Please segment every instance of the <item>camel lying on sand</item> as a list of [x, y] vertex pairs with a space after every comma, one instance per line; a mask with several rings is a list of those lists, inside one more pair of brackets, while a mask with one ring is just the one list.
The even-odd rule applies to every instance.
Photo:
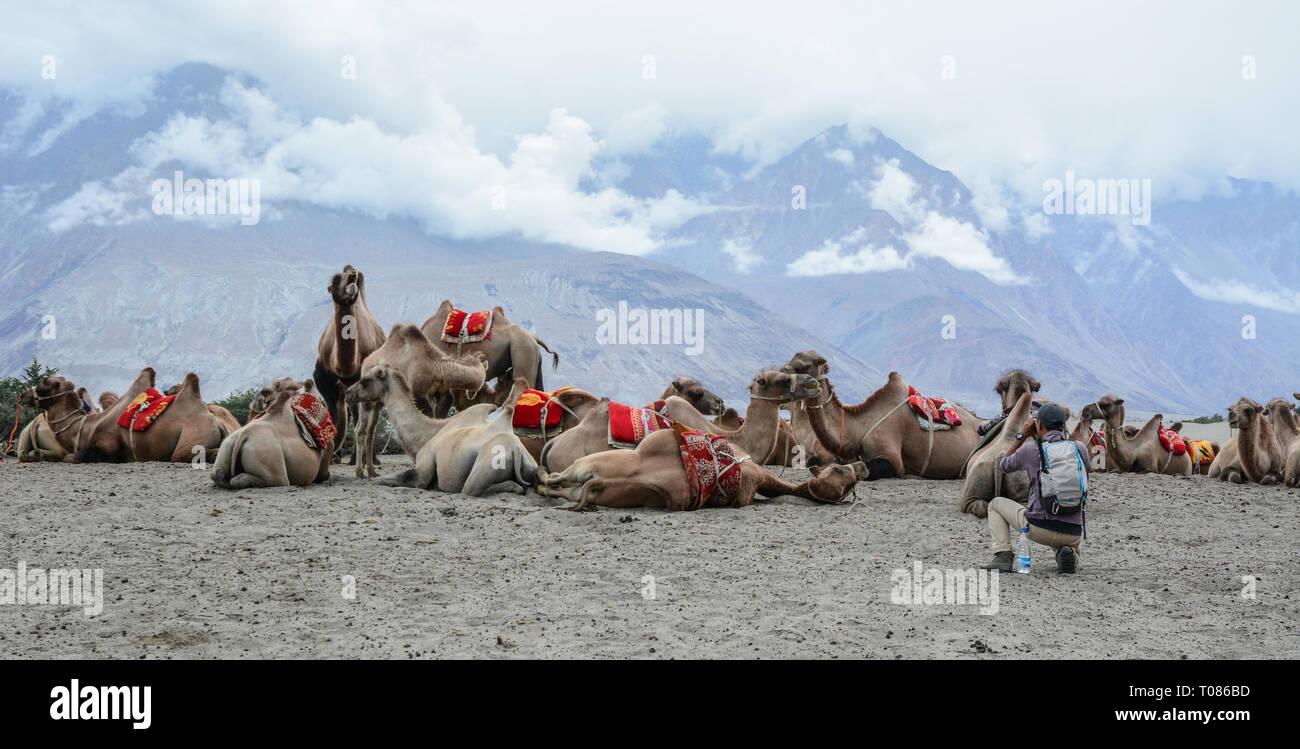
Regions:
[[1297, 422], [1297, 417], [1292, 403], [1284, 398], [1279, 397], [1271, 399], [1264, 407], [1274, 431], [1274, 437], [1279, 449], [1279, 453], [1284, 456], [1288, 454], [1292, 445], [1300, 438], [1300, 426]]
[[[1287, 486], [1295, 488], [1300, 488], [1300, 439], [1296, 439], [1292, 443], [1284, 459], [1284, 480]], [[1296, 399], [1300, 402], [1300, 392], [1292, 393]]]
[[1249, 481], [1268, 486], [1284, 479], [1284, 459], [1273, 432], [1273, 427], [1265, 415], [1265, 410], [1253, 400], [1243, 397], [1227, 410], [1229, 426], [1238, 430], [1217, 455], [1208, 472], [1209, 477], [1240, 484]]
[[303, 383], [283, 381], [290, 378], [277, 378], [274, 399], [263, 410], [260, 416], [234, 432], [222, 442], [212, 472], [214, 485], [229, 489], [240, 489], [283, 486], [304, 486], [329, 480], [330, 449], [307, 444], [291, 407], [291, 402], [301, 392], [319, 398], [320, 394], [310, 378]]
[[722, 398], [704, 388], [698, 380], [679, 375], [665, 389], [659, 399], [664, 400], [672, 396], [677, 396], [686, 400], [698, 411], [705, 415], [720, 416], [724, 413], [725, 405]]
[[68, 452], [60, 445], [43, 412], [26, 425], [21, 432], [18, 441], [18, 456], [19, 462], [61, 462]]
[[[447, 354], [440, 350], [414, 325], [398, 324], [393, 326], [384, 344], [365, 358], [361, 368], [363, 374], [376, 366], [384, 365], [401, 372], [413, 392], [415, 405], [425, 414], [432, 416], [434, 412], [432, 401], [443, 395], [462, 393], [471, 398], [485, 385], [486, 360], [481, 352], [474, 351], [461, 356]], [[358, 408], [353, 451], [363, 458], [356, 461], [355, 476], [359, 478], [378, 475], [375, 468], [374, 439], [383, 402], [373, 401]], [[345, 393], [345, 401], [351, 403], [350, 396]], [[353, 393], [351, 385], [346, 393]]]
[[635, 449], [600, 452], [582, 457], [561, 473], [539, 474], [538, 494], [570, 500], [576, 504], [563, 509], [582, 510], [589, 504], [610, 507], [657, 507], [672, 511], [691, 510], [707, 507], [743, 507], [752, 504], [757, 493], [766, 496], [795, 495], [821, 503], [837, 503], [847, 495], [857, 481], [866, 476], [866, 467], [860, 462], [814, 469], [814, 477], [797, 485], [782, 480], [739, 454], [719, 467], [724, 471], [739, 471], [732, 494], [720, 488], [707, 498], [691, 485], [674, 429], [664, 429], [650, 433]]
[[[350, 265], [345, 265], [341, 272], [333, 275], [327, 288], [333, 303], [333, 317], [324, 329], [318, 342], [318, 355], [312, 378], [324, 398], [337, 431], [334, 448], [335, 455], [344, 443], [348, 425], [348, 414], [343, 399], [344, 390], [360, 378], [364, 359], [384, 344], [385, 338], [384, 332], [367, 306], [364, 274]], [[352, 462], [356, 463], [356, 450], [353, 449]]]
[[556, 426], [544, 432], [540, 429], [522, 428], [514, 428], [515, 433], [534, 460], [540, 464], [542, 454], [547, 446], [564, 434], [578, 427], [592, 410], [597, 407], [600, 400], [593, 394], [587, 391], [575, 388], [568, 388], [552, 394], [548, 408], [558, 408], [561, 412], [561, 418]]
[[[542, 359], [539, 347], [551, 354], [553, 369], [558, 367], [559, 357], [542, 339], [508, 320], [501, 305], [492, 308], [491, 337], [480, 341], [448, 344], [442, 340], [447, 321], [454, 308], [450, 300], [444, 300], [435, 312], [419, 328], [430, 342], [445, 347], [456, 353], [481, 352], [487, 361], [486, 380], [498, 379], [504, 376], [513, 379], [523, 378], [530, 388], [543, 390]], [[440, 398], [435, 410], [437, 417], [445, 416], [452, 403], [451, 398]]]
[[1104, 421], [1108, 470], [1115, 472], [1151, 472], [1169, 475], [1192, 475], [1194, 466], [1192, 456], [1186, 453], [1179, 455], [1175, 453], [1173, 440], [1182, 439], [1177, 433], [1172, 434], [1170, 448], [1166, 449], [1161, 443], [1159, 433], [1163, 417], [1162, 413], [1153, 415], [1135, 434], [1124, 426], [1125, 414], [1124, 400], [1108, 393], [1086, 408], [1091, 413], [1100, 413]]
[[215, 418], [202, 401], [197, 374], [188, 373], [175, 398], [148, 429], [138, 432], [118, 425], [117, 420], [137, 396], [155, 384], [155, 370], [145, 367], [124, 395], [108, 409], [98, 414], [86, 414], [72, 383], [62, 376], [49, 377], [23, 394], [23, 405], [41, 407], [60, 444], [68, 453], [64, 458], [65, 462], [189, 461], [203, 450], [217, 450], [223, 438], [233, 431], [229, 425]]
[[[710, 421], [683, 398], [671, 395], [665, 401], [665, 414], [670, 420], [704, 431], [729, 437], [732, 447], [749, 456], [759, 456], [760, 461], [778, 450], [779, 440], [780, 404], [791, 400], [815, 397], [819, 391], [814, 378], [772, 370], [758, 373], [749, 386], [751, 398], [744, 424], [735, 429], [727, 429]], [[562, 471], [583, 456], [614, 449], [609, 443], [609, 398], [603, 398], [586, 413], [580, 423], [550, 442], [541, 452], [539, 463], [549, 472]]]
[[1007, 415], [1006, 424], [995, 437], [976, 451], [968, 460], [958, 505], [959, 511], [983, 518], [987, 517], [987, 507], [994, 497], [1002, 496], [1022, 503], [1028, 500], [1029, 479], [1028, 474], [1022, 471], [1007, 474], [998, 469], [998, 463], [1016, 441], [1016, 435], [1026, 422], [1033, 408], [1033, 392], [1025, 390]]
[[[885, 385], [860, 404], [848, 407], [840, 401], [829, 379], [824, 386], [832, 391], [824, 406], [806, 406], [805, 410], [818, 439], [825, 448], [842, 460], [864, 459], [869, 470], [869, 480], [910, 475], [926, 478], [949, 479], [958, 477], [966, 460], [979, 441], [976, 416], [954, 402], [947, 403], [961, 418], [961, 424], [946, 430], [932, 431], [923, 429], [908, 404], [909, 386], [897, 372], [891, 372]], [[814, 376], [818, 368], [796, 356], [786, 365], [786, 369]]]
[[379, 484], [430, 489], [476, 496], [511, 489], [523, 494], [536, 478], [537, 464], [513, 432], [511, 421], [515, 402], [527, 385], [521, 377], [517, 379], [508, 405], [495, 410], [489, 404], [478, 404], [445, 419], [426, 417], [413, 403], [413, 393], [403, 374], [385, 365], [378, 365], [365, 373], [355, 387], [355, 396], [359, 402], [383, 402], [403, 447], [414, 459], [415, 466], [394, 476], [381, 478]]

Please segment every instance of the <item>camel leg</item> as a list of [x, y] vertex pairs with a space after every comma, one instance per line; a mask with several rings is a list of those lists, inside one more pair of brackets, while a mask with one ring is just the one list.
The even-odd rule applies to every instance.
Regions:
[[357, 411], [357, 418], [354, 430], [354, 455], [361, 455], [360, 459], [355, 462], [355, 469], [354, 473], [356, 478], [365, 478], [367, 466], [369, 459], [371, 433], [369, 429], [369, 425], [376, 415], [370, 403], [358, 404]]
[[592, 511], [597, 506], [616, 508], [642, 507], [649, 506], [668, 507], [671, 502], [671, 495], [663, 488], [639, 479], [617, 478], [598, 478], [585, 482], [581, 487], [577, 487], [577, 504], [560, 509], [571, 511]]
[[375, 433], [381, 416], [382, 404], [377, 403], [372, 406], [368, 419], [366, 437], [366, 449], [367, 473], [369, 477], [378, 477], [376, 466], [378, 462], [375, 445]]
[[283, 451], [277, 447], [273, 449], [244, 449], [240, 456], [240, 464], [244, 472], [231, 478], [229, 483], [233, 489], [253, 488], [290, 485], [287, 467]]
[[492, 459], [489, 451], [485, 451], [480, 454], [460, 491], [463, 495], [479, 497], [491, 493], [489, 489], [502, 484], [510, 484], [510, 491], [518, 492], [518, 486], [507, 473], [492, 467]]

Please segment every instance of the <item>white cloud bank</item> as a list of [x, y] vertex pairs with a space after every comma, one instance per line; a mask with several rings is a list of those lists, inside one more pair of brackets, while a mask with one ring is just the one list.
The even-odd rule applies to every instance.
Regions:
[[1283, 289], [1264, 289], [1240, 280], [1226, 279], [1196, 280], [1180, 269], [1173, 267], [1173, 273], [1184, 286], [1196, 296], [1211, 301], [1252, 306], [1294, 314], [1300, 314], [1300, 292]]

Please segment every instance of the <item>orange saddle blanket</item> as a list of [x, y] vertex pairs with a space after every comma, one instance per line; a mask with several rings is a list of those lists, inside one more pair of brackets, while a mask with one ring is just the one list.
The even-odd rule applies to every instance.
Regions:
[[333, 423], [327, 407], [320, 399], [308, 393], [298, 393], [290, 399], [289, 404], [299, 426], [300, 432], [307, 444], [315, 448], [325, 449], [337, 435], [337, 429]]
[[948, 405], [945, 399], [922, 396], [914, 387], [909, 386], [909, 396], [908, 401], [911, 408], [917, 415], [935, 423], [950, 426], [960, 426], [962, 422], [960, 417], [952, 407]]
[[164, 396], [156, 388], [150, 387], [135, 398], [128, 406], [124, 413], [118, 418], [117, 423], [120, 427], [128, 428], [134, 431], [145, 431], [174, 400], [176, 396]]
[[521, 429], [544, 430], [548, 431], [557, 430], [565, 412], [559, 401], [551, 403], [554, 396], [573, 387], [558, 388], [553, 394], [534, 389], [526, 389], [516, 401], [512, 418], [512, 426]]
[[737, 460], [730, 448], [727, 437], [690, 429], [681, 423], [674, 423], [672, 427], [678, 444], [691, 493], [689, 505], [668, 508], [678, 510], [693, 510], [705, 507], [728, 507], [736, 501], [741, 481], [740, 463], [748, 457]]
[[451, 343], [472, 343], [491, 339], [491, 330], [493, 314], [492, 310], [469, 313], [461, 310], [453, 309], [449, 315], [441, 337], [444, 342]]
[[609, 408], [609, 427], [608, 436], [610, 445], [617, 448], [634, 448], [651, 432], [668, 428], [673, 424], [664, 414], [665, 400], [658, 400], [641, 408], [630, 407], [619, 403], [611, 402]]
[[1209, 441], [1203, 440], [1185, 440], [1190, 449], [1194, 462], [1203, 465], [1212, 463], [1215, 457], [1215, 453], [1212, 445]]

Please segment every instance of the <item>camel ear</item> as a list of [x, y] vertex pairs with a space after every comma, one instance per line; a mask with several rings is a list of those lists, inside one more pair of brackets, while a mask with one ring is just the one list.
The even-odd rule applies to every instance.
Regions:
[[1041, 387], [1041, 382], [1032, 379], [1031, 384], [1031, 390], [1034, 392], [1038, 392]]
[[1121, 405], [1125, 403], [1124, 399], [1117, 399], [1114, 405]]
[[817, 355], [814, 360], [814, 364], [817, 366], [823, 366], [828, 364], [828, 360], [824, 357]]
[[676, 391], [681, 392], [683, 387], [683, 385], [679, 378], [672, 381], [671, 385]]

